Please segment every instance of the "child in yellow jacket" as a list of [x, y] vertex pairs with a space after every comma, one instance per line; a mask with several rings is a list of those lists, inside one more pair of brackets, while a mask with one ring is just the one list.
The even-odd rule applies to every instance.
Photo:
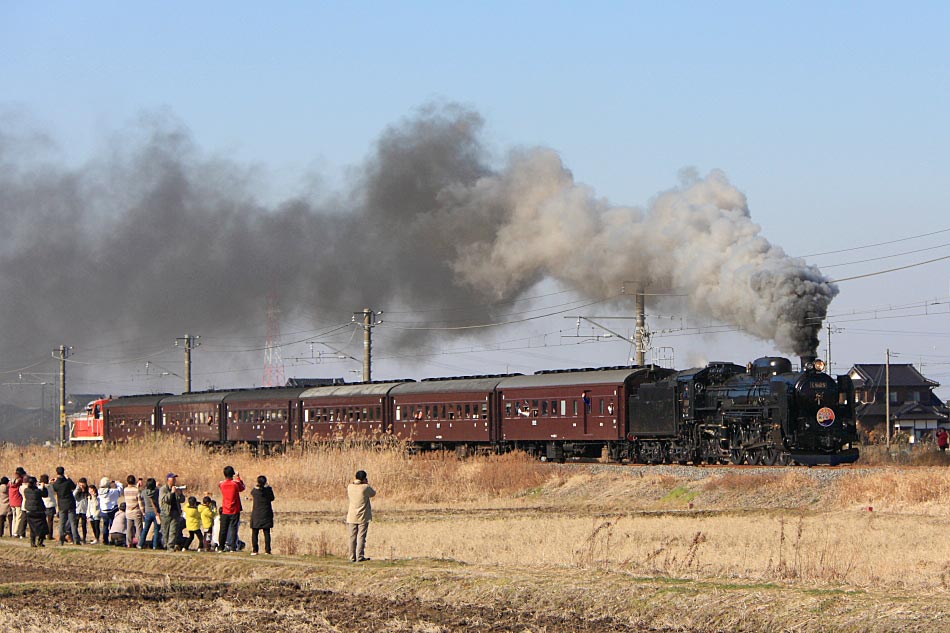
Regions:
[[201, 516], [196, 497], [192, 496], [188, 498], [186, 507], [184, 509], [185, 527], [189, 534], [184, 543], [182, 549], [187, 551], [197, 536], [198, 542], [198, 551], [204, 549], [201, 528]]
[[212, 542], [212, 534], [214, 519], [217, 513], [215, 502], [210, 496], [205, 496], [202, 501], [198, 506], [201, 522], [201, 528], [204, 534], [203, 542], [205, 549], [210, 550]]

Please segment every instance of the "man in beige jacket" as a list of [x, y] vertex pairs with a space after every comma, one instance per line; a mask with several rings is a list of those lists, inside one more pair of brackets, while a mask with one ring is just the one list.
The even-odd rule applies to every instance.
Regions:
[[349, 505], [346, 521], [349, 534], [349, 553], [351, 562], [360, 562], [368, 560], [364, 555], [366, 537], [369, 523], [372, 518], [372, 512], [370, 498], [376, 495], [375, 490], [369, 486], [366, 471], [360, 470], [355, 475], [355, 480], [349, 484], [347, 490]]

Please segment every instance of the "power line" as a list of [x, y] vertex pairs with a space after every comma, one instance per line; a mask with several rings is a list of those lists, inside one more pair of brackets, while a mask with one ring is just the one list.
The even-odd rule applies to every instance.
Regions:
[[[519, 311], [496, 315], [498, 317], [507, 317], [528, 314], [573, 305], [587, 301], [583, 299], [578, 299], [569, 302]], [[386, 323], [392, 325], [402, 325], [409, 326], [423, 324], [427, 322], [410, 322], [388, 321], [387, 319]], [[449, 321], [431, 321], [430, 323], [452, 323]], [[585, 307], [583, 306], [575, 306], [578, 307]]]
[[[391, 314], [410, 314], [440, 312], [453, 312], [471, 310], [486, 307], [484, 304], [459, 307], [445, 308], [431, 308], [412, 310], [387, 310], [386, 313]], [[563, 290], [561, 291], [526, 297], [521, 297], [506, 301], [491, 302], [487, 304], [487, 307], [507, 305], [560, 295], [575, 292], [572, 290]]]
[[380, 327], [386, 327], [399, 330], [422, 331], [451, 331], [479, 329], [515, 324], [563, 314], [570, 311], [595, 305], [601, 304], [616, 298], [619, 294], [604, 299], [592, 302], [558, 311], [526, 318], [500, 322], [461, 326], [445, 326], [441, 327], [427, 326], [410, 327], [395, 325], [385, 322], [380, 324]]
[[821, 269], [824, 270], [832, 268], [847, 266], [857, 264], [890, 259], [907, 255], [930, 251], [950, 246], [950, 242], [936, 246], [902, 252], [894, 254], [842, 263], [826, 265], [825, 264], [821, 265]]
[[922, 238], [944, 233], [950, 232], [950, 228], [939, 230], [922, 234], [882, 242], [843, 249], [839, 249], [830, 251], [808, 254], [798, 256], [803, 258], [812, 257], [848, 252], [908, 241]]
[[942, 257], [903, 266], [876, 272], [853, 276], [830, 281], [827, 283], [837, 283], [871, 277], [908, 269], [917, 267], [941, 261], [950, 259], [950, 255]]

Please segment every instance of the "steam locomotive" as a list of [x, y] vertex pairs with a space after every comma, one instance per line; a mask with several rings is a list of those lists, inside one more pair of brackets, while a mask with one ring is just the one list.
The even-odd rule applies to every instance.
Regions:
[[692, 463], [777, 464], [834, 465], [857, 461], [860, 452], [853, 445], [857, 438], [854, 411], [854, 387], [849, 375], [833, 377], [823, 373], [824, 363], [816, 358], [802, 358], [802, 371], [795, 372], [789, 359], [778, 357], [763, 357], [743, 367], [730, 363], [711, 363], [703, 368], [679, 372], [657, 382], [642, 385], [636, 398], [632, 398], [629, 423], [630, 443], [626, 456], [635, 461]]
[[387, 436], [404, 440], [415, 450], [454, 450], [461, 454], [523, 450], [546, 460], [607, 456], [616, 461], [671, 463], [840, 464], [857, 460], [853, 385], [847, 376], [832, 377], [824, 373], [821, 360], [805, 359], [801, 371], [793, 371], [789, 359], [767, 356], [745, 366], [719, 362], [680, 372], [653, 366], [633, 366], [539, 372], [533, 375], [472, 376], [409, 381], [339, 384], [308, 388], [267, 388], [119, 397], [92, 402], [71, 427], [71, 441], [124, 441], [154, 433], [176, 435], [195, 442], [219, 444], [250, 443], [265, 446], [327, 441], [356, 436], [372, 439]]

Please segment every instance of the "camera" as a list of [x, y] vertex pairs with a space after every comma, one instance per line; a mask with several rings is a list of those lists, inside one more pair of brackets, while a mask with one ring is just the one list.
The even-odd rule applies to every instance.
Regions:
[[187, 486], [183, 485], [179, 486], [175, 486], [175, 489], [178, 490], [183, 490], [187, 489]]

